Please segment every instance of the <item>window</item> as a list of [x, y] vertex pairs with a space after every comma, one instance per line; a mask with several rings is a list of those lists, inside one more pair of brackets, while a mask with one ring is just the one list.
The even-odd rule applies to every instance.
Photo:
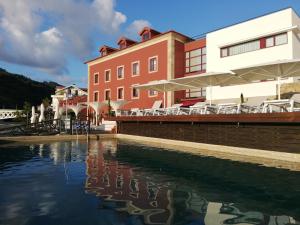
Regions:
[[150, 39], [150, 35], [149, 32], [147, 32], [143, 34], [142, 37], [143, 41], [149, 40]]
[[121, 43], [120, 44], [120, 49], [122, 49], [126, 48], [126, 44], [127, 43], [123, 42]]
[[94, 76], [94, 84], [99, 84], [99, 73], [95, 73]]
[[111, 80], [111, 70], [105, 70], [105, 75], [104, 73], [105, 79], [104, 78], [105, 82], [110, 82]]
[[139, 62], [133, 62], [132, 65], [132, 76], [138, 76], [139, 74]]
[[268, 37], [270, 38], [266, 38], [266, 47], [273, 47], [275, 45], [274, 40], [274, 38], [272, 37]]
[[99, 92], [97, 91], [98, 92], [94, 92], [94, 102], [97, 102], [99, 99]]
[[240, 54], [257, 50], [270, 47], [286, 44], [288, 43], [288, 40], [287, 33], [282, 33], [284, 34], [279, 34], [267, 37], [265, 37], [255, 40], [235, 45], [222, 48], [221, 49], [221, 57], [233, 56], [234, 55]]
[[206, 47], [202, 47], [204, 48], [201, 48], [187, 52], [186, 53], [186, 58], [185, 69], [186, 73], [188, 73], [198, 71], [205, 71], [206, 69]]
[[185, 98], [190, 98], [205, 97], [206, 95], [206, 89], [204, 88], [197, 88], [199, 89], [194, 89], [186, 90]]
[[150, 74], [152, 72], [157, 72], [158, 70], [158, 63], [157, 56], [149, 58], [149, 70]]
[[286, 32], [285, 34], [280, 34], [275, 36], [275, 44], [276, 46], [284, 44], [286, 44], [288, 41]]
[[124, 98], [124, 88], [123, 87], [119, 87], [118, 89], [117, 87], [117, 99], [119, 100], [123, 100]]
[[117, 79], [123, 79], [124, 77], [124, 66], [119, 66], [117, 69]]
[[148, 92], [148, 96], [151, 97], [157, 96], [158, 92], [154, 90], [149, 90]]
[[132, 99], [138, 99], [139, 97], [139, 89], [133, 87], [132, 90], [132, 96], [131, 94]]
[[110, 89], [106, 89], [104, 92], [105, 101], [106, 100], [112, 99], [111, 98], [111, 93]]
[[107, 55], [107, 51], [105, 50], [103, 51], [102, 52], [102, 56], [106, 56]]

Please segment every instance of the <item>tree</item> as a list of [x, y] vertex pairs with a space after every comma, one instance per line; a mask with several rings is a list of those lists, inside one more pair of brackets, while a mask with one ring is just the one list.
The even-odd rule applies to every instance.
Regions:
[[42, 102], [44, 105], [45, 109], [47, 109], [50, 105], [50, 99], [49, 101], [48, 97], [47, 97], [43, 99]]
[[31, 104], [32, 103], [30, 103], [26, 101], [25, 101], [23, 106], [23, 110], [26, 115], [26, 122], [28, 125], [29, 121], [29, 117], [28, 119], [29, 115], [30, 111], [31, 111], [31, 106], [32, 108]]

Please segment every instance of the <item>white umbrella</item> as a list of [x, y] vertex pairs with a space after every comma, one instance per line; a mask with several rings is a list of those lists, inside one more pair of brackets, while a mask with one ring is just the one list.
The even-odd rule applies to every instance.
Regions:
[[235, 69], [231, 70], [240, 78], [248, 80], [249, 82], [256, 81], [271, 79], [277, 79], [278, 81], [278, 99], [280, 99], [280, 92], [281, 84], [280, 80], [283, 78], [300, 76], [300, 59], [294, 59], [290, 60], [280, 60], [262, 64], [253, 65], [249, 67]]
[[[127, 104], [131, 101], [123, 100], [118, 100], [116, 101], [110, 100], [110, 104], [113, 109], [116, 110], [120, 109], [123, 105]], [[108, 100], [104, 101], [103, 103], [108, 105]]]
[[162, 92], [164, 93], [164, 107], [166, 107], [166, 92], [171, 91], [184, 90], [188, 89], [192, 89], [197, 88], [197, 87], [186, 84], [183, 84], [172, 81], [166, 80], [155, 80], [157, 81], [152, 81], [148, 83], [139, 85], [134, 85], [131, 87], [144, 90], [152, 90]]
[[56, 109], [54, 115], [54, 122], [52, 123], [56, 124], [56, 120], [60, 118], [59, 106], [59, 102], [58, 101], [55, 103], [55, 107], [54, 108]]
[[214, 72], [211, 72], [207, 73], [203, 73], [190, 76], [183, 77], [171, 80], [171, 82], [174, 82], [178, 84], [187, 85], [193, 86], [193, 88], [210, 87], [210, 103], [211, 105], [212, 97], [212, 86], [225, 86], [241, 84], [250, 82], [246, 80], [237, 76], [236, 75], [236, 74], [226, 72], [220, 73]]
[[96, 124], [98, 124], [98, 116], [101, 108], [105, 105], [107, 105], [103, 102], [89, 102], [89, 106], [90, 106], [95, 110], [96, 114]]
[[45, 109], [43, 102], [40, 107], [40, 111], [39, 122], [41, 122], [45, 120], [45, 118], [44, 113]]
[[37, 122], [36, 121], [35, 107], [33, 106], [32, 105], [32, 110], [30, 122], [33, 123]]

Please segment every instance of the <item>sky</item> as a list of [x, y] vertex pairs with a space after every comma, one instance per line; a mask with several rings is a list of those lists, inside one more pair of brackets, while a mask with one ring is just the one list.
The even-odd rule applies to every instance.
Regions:
[[0, 0], [0, 67], [10, 72], [22, 74], [38, 81], [54, 81], [63, 85], [76, 84], [82, 87], [87, 87], [87, 67], [84, 62], [99, 55], [99, 47], [105, 44], [116, 48], [119, 37], [123, 36], [139, 40], [138, 33], [143, 27], [148, 26], [162, 32], [170, 30], [175, 30], [191, 37], [198, 36], [219, 28], [291, 6], [300, 15], [300, 0], [187, 0], [105, 0]]

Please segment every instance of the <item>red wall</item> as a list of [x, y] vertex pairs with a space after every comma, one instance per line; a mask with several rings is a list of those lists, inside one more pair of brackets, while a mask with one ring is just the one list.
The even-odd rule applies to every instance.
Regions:
[[[124, 86], [124, 99], [132, 102], [125, 105], [122, 109], [129, 109], [137, 107], [140, 108], [151, 108], [155, 100], [159, 99], [163, 100], [163, 93], [159, 92], [157, 97], [148, 97], [148, 91], [144, 90], [140, 90], [140, 94], [139, 99], [131, 99], [131, 86], [134, 84], [143, 84], [153, 80], [167, 79], [167, 41], [164, 41], [121, 56], [116, 57], [112, 59], [90, 66], [89, 87], [89, 98], [91, 102], [93, 99], [93, 95], [94, 91], [99, 91], [99, 102], [104, 101], [104, 89], [111, 89], [111, 100], [117, 100], [117, 87]], [[158, 71], [153, 73], [148, 73], [148, 58], [153, 56], [158, 56]], [[135, 61], [140, 61], [140, 76], [131, 77], [131, 72], [132, 68], [131, 63]], [[117, 67], [123, 65], [124, 65], [124, 79], [120, 80], [117, 80]], [[104, 71], [111, 68], [111, 81], [106, 83], [104, 81]], [[94, 84], [94, 73], [96, 73], [99, 72], [99, 84], [97, 85]]]
[[196, 41], [189, 42], [184, 45], [184, 51], [191, 51], [196, 49], [201, 48], [206, 46], [206, 39], [200, 39], [198, 40], [194, 40]]
[[[175, 78], [183, 77], [185, 72], [185, 55], [184, 48], [185, 44], [178, 41], [175, 41], [175, 75], [174, 73]], [[174, 94], [174, 103], [181, 100], [181, 99], [185, 98], [185, 90], [181, 90], [183, 91], [175, 91]]]

